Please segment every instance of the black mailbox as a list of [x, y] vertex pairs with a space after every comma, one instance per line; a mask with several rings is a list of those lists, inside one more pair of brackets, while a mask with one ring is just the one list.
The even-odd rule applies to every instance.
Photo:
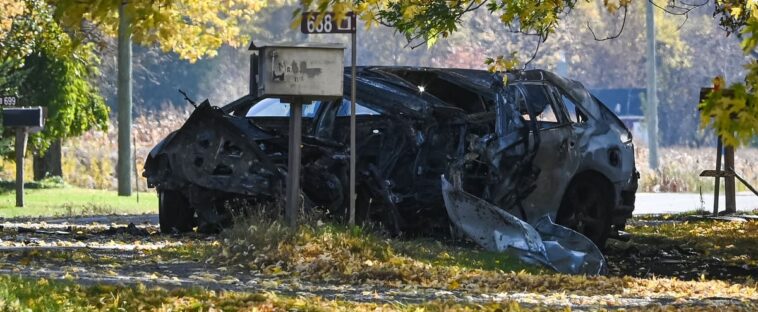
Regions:
[[43, 127], [43, 112], [42, 107], [8, 107], [3, 109], [3, 127]]

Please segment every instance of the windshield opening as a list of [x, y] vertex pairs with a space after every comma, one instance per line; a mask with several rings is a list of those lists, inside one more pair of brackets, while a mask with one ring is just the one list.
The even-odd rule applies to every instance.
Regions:
[[[253, 105], [247, 112], [246, 117], [286, 117], [290, 116], [290, 104], [281, 102], [280, 99], [274, 98], [267, 98]], [[302, 106], [302, 118], [311, 118], [315, 117], [321, 104], [321, 101], [314, 101], [310, 103]]]

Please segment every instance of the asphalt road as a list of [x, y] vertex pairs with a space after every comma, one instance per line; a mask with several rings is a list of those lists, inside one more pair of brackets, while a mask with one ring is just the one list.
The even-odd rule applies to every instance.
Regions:
[[[712, 193], [708, 194], [704, 193], [702, 197], [697, 193], [637, 193], [634, 215], [645, 214], [676, 213], [704, 209], [711, 212], [713, 208], [714, 197]], [[758, 196], [751, 193], [738, 193], [736, 199], [737, 211], [749, 211], [758, 210]], [[723, 211], [725, 207], [725, 198], [722, 194], [719, 199], [719, 211]]]

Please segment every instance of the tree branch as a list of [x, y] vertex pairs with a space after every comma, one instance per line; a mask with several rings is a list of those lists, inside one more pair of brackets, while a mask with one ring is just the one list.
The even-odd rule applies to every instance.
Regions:
[[626, 21], [628, 14], [628, 6], [624, 5], [626, 6], [623, 6], [624, 12], [622, 23], [622, 24], [619, 30], [616, 34], [603, 38], [598, 38], [595, 33], [594, 31], [591, 27], [589, 21], [587, 22], [587, 26], [593, 37], [595, 41], [604, 41], [617, 38], [621, 35], [624, 29], [626, 22]]

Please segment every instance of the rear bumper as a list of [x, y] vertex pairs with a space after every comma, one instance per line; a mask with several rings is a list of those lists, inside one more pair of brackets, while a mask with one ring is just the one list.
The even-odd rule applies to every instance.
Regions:
[[617, 185], [617, 204], [612, 214], [612, 224], [620, 229], [626, 224], [626, 220], [632, 217], [634, 209], [635, 209], [636, 193], [638, 186], [638, 182], [640, 175], [638, 171], [634, 170], [631, 178], [626, 182], [621, 185]]

